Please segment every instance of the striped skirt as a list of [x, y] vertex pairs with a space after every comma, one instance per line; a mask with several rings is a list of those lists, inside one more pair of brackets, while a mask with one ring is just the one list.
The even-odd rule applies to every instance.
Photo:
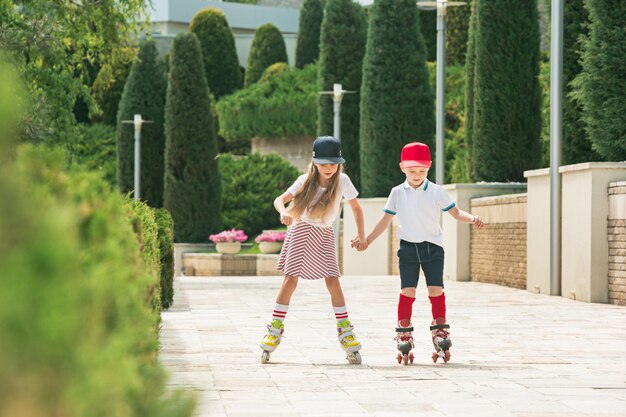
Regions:
[[286, 275], [312, 280], [328, 277], [340, 277], [333, 227], [318, 227], [305, 222], [293, 223], [289, 228], [284, 241], [277, 265], [277, 270], [282, 272]]

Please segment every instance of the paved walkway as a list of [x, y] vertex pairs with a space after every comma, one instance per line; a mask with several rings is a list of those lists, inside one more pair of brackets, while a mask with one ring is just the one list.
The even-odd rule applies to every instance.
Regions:
[[396, 277], [342, 277], [348, 309], [358, 337], [362, 343], [363, 365], [348, 365], [337, 342], [333, 313], [323, 281], [301, 281], [292, 301], [286, 321], [285, 338], [267, 365], [261, 365], [259, 343], [274, 305], [274, 298], [282, 277], [177, 277], [174, 307], [163, 313], [160, 360], [173, 374], [169, 385], [194, 389], [198, 399], [197, 416], [425, 416], [510, 416], [523, 417], [592, 416], [597, 417], [626, 416], [626, 308], [600, 304], [590, 304], [487, 284], [446, 282], [446, 291], [453, 344], [451, 364], [433, 364], [430, 357], [429, 307], [424, 288], [418, 289], [418, 299], [414, 306], [416, 361], [412, 366], [398, 365], [395, 359], [394, 329], [398, 282]]

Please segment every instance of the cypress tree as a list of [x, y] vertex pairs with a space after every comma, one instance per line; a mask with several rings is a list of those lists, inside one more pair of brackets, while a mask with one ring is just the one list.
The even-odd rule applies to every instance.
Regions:
[[626, 159], [626, 60], [624, 56], [626, 41], [626, 9], [622, 0], [586, 0], [585, 5], [590, 18], [589, 33], [583, 43], [583, 52], [581, 57], [582, 71], [575, 81], [575, 96], [582, 105], [582, 117], [594, 149], [604, 158], [609, 161], [622, 161]]
[[125, 194], [131, 192], [134, 188], [134, 128], [132, 124], [123, 124], [123, 120], [132, 120], [135, 114], [141, 114], [142, 118], [153, 122], [142, 124], [141, 134], [140, 198], [153, 207], [163, 207], [164, 138], [164, 128], [163, 128], [166, 81], [163, 64], [158, 60], [158, 54], [154, 41], [148, 40], [141, 45], [137, 59], [132, 65], [121, 99], [117, 116], [117, 159], [118, 185], [121, 192]]
[[234, 41], [234, 36], [222, 11], [218, 9], [209, 7], [199, 11], [193, 18], [189, 28], [199, 39], [202, 53], [205, 73], [209, 89], [214, 95], [216, 100], [242, 87], [242, 77]]
[[474, 85], [475, 71], [476, 49], [475, 43], [477, 26], [477, 12], [476, 7], [477, 0], [472, 0], [470, 7], [470, 21], [468, 31], [468, 40], [466, 56], [466, 78], [465, 101], [465, 140], [467, 148], [467, 163], [468, 175], [471, 180], [473, 169], [473, 134], [474, 112]]
[[477, 0], [477, 30], [475, 36], [474, 98], [472, 143], [473, 147], [473, 178], [479, 181], [524, 181], [524, 170], [539, 168], [541, 161], [541, 91], [539, 83], [540, 38], [536, 0], [521, 2], [514, 0], [501, 0], [485, 1]]
[[430, 62], [436, 61], [436, 54], [437, 30], [436, 26], [437, 14], [435, 10], [419, 10], [419, 25], [425, 46], [425, 52], [426, 60]]
[[244, 86], [248, 86], [258, 81], [261, 77], [266, 68], [275, 63], [280, 62], [288, 63], [288, 60], [285, 43], [282, 35], [278, 28], [270, 23], [258, 27], [254, 36], [249, 54], [245, 75]]
[[468, 33], [471, 11], [471, 6], [469, 4], [455, 7], [448, 7], [446, 13], [446, 63], [450, 65], [461, 65], [465, 64], [467, 44], [468, 42]]
[[387, 196], [391, 188], [403, 181], [403, 175], [398, 166], [400, 151], [405, 144], [412, 141], [424, 142], [432, 148], [434, 128], [433, 96], [429, 83], [425, 60], [424, 44], [419, 28], [418, 11], [414, 0], [381, 0], [374, 3], [371, 11], [363, 69], [363, 77], [361, 91], [361, 107], [360, 128], [361, 146], [360, 150], [362, 194], [367, 197], [380, 196]]
[[[365, 50], [367, 28], [366, 18], [363, 8], [351, 0], [328, 0], [322, 27], [320, 47], [320, 54], [319, 91], [332, 91], [334, 83], [340, 83], [345, 91], [360, 92], [362, 75], [362, 67]], [[360, 111], [359, 106], [360, 98], [358, 94], [344, 94], [341, 106], [341, 130], [340, 134], [343, 155], [346, 160], [346, 171], [350, 176], [356, 187], [360, 189], [359, 126]], [[320, 95], [318, 103], [318, 135], [333, 135], [333, 97], [328, 95]]]
[[324, 14], [324, 9], [321, 0], [305, 0], [300, 12], [298, 35], [297, 39], [295, 64], [296, 68], [301, 68], [305, 65], [317, 61], [320, 50], [320, 28]]
[[588, 34], [587, 28], [589, 23], [588, 14], [583, 5], [584, 0], [569, 0], [564, 4], [563, 75], [563, 137], [562, 164], [566, 165], [589, 161], [597, 161], [603, 159], [592, 148], [590, 140], [582, 120], [582, 106], [572, 96], [573, 89], [571, 83], [582, 70], [580, 62], [581, 48], [580, 38]]
[[199, 41], [192, 32], [178, 34], [173, 43], [170, 56], [168, 82], [165, 110], [165, 135], [166, 139], [165, 162], [164, 207], [171, 213], [175, 227], [175, 242], [205, 242], [209, 234], [219, 232], [222, 228], [220, 179], [215, 158], [217, 154], [217, 144], [207, 84], [204, 72]]

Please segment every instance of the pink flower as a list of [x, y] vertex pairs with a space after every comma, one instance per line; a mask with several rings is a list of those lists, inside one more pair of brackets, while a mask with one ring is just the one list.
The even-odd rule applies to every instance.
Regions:
[[210, 235], [209, 238], [213, 243], [232, 242], [244, 242], [249, 238], [245, 234], [243, 230], [239, 230], [232, 228], [234, 229], [222, 231], [218, 234]]
[[257, 243], [264, 242], [280, 242], [284, 241], [285, 237], [285, 233], [284, 232], [270, 230], [266, 231], [265, 231], [254, 239]]

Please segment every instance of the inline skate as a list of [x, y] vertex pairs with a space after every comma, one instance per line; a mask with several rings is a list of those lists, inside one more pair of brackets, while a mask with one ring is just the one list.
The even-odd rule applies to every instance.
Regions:
[[357, 341], [353, 332], [353, 326], [348, 319], [344, 319], [337, 322], [338, 339], [342, 348], [346, 353], [346, 358], [350, 364], [361, 364], [361, 356], [358, 351], [362, 348], [361, 344]]
[[282, 335], [284, 331], [284, 325], [279, 319], [274, 319], [267, 325], [268, 333], [262, 340], [260, 346], [263, 351], [261, 358], [261, 363], [265, 364], [269, 361], [270, 357], [270, 353], [274, 351], [278, 346], [281, 342]]

